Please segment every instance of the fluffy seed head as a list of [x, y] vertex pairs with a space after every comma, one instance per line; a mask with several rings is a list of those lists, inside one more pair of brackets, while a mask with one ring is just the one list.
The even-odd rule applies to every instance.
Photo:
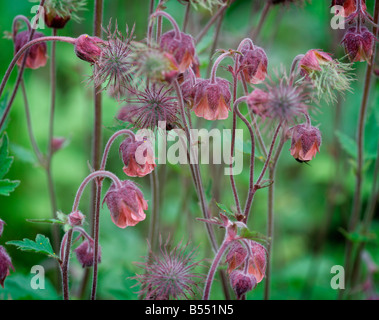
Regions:
[[144, 90], [130, 89], [130, 93], [135, 96], [127, 100], [127, 106], [125, 106], [122, 112], [123, 116], [121, 120], [131, 122], [136, 128], [147, 128], [154, 129], [158, 126], [159, 122], [165, 122], [168, 124], [174, 124], [179, 122], [177, 115], [178, 111], [178, 105], [176, 97], [171, 96], [172, 92], [172, 88], [167, 88], [163, 85], [159, 85], [154, 83], [149, 87], [144, 89]]
[[136, 263], [143, 271], [138, 275], [134, 277], [141, 285], [141, 289], [140, 293], [145, 295], [145, 300], [152, 300], [187, 299], [194, 298], [199, 290], [198, 280], [202, 280], [204, 276], [194, 271], [195, 267], [199, 265], [200, 261], [195, 261], [196, 257], [196, 250], [188, 251], [187, 249], [189, 244], [184, 245], [180, 243], [171, 250], [167, 241], [164, 245], [160, 244], [160, 252], [156, 254], [151, 251], [151, 262], [149, 262], [149, 257], [146, 257], [146, 263]]

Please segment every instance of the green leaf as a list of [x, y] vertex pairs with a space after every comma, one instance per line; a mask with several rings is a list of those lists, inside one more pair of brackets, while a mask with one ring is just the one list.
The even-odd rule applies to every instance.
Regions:
[[237, 221], [237, 220], [234, 213], [225, 205], [220, 203], [215, 202], [218, 207], [222, 212], [224, 214], [228, 217], [228, 219], [232, 221], [233, 222]]
[[50, 243], [50, 242], [49, 238], [45, 237], [44, 235], [38, 234], [36, 237], [35, 241], [33, 241], [29, 239], [24, 239], [21, 241], [9, 241], [5, 244], [11, 245], [15, 245], [19, 249], [23, 251], [30, 251], [47, 255], [56, 259], [60, 259], [59, 258], [54, 252]]
[[336, 134], [338, 138], [341, 145], [342, 149], [346, 151], [347, 155], [348, 154], [355, 159], [357, 156], [358, 150], [356, 142], [351, 138], [345, 134], [339, 131], [336, 131]]
[[13, 161], [13, 157], [9, 157], [8, 154], [8, 144], [9, 146], [8, 136], [5, 134], [4, 134], [1, 140], [0, 151], [0, 179], [4, 177], [5, 175], [9, 170]]
[[37, 163], [37, 159], [33, 152], [19, 145], [11, 143], [10, 146], [10, 148], [13, 154], [15, 155], [16, 159], [18, 159], [26, 163], [35, 164]]
[[250, 231], [246, 226], [245, 228], [241, 228], [239, 235], [240, 237], [258, 242], [259, 242], [266, 245], [269, 243], [270, 239], [264, 235], [260, 233], [255, 231]]
[[20, 181], [11, 181], [7, 179], [3, 180], [0, 180], [0, 195], [7, 196], [9, 196], [11, 192], [13, 192], [18, 185], [20, 184]]
[[33, 223], [40, 223], [57, 224], [63, 224], [65, 223], [57, 219], [26, 219], [26, 221]]
[[346, 238], [352, 242], [356, 243], [360, 243], [364, 242], [364, 243], [375, 240], [376, 239], [376, 235], [374, 234], [361, 234], [358, 232], [348, 232], [342, 228], [339, 228], [338, 231]]

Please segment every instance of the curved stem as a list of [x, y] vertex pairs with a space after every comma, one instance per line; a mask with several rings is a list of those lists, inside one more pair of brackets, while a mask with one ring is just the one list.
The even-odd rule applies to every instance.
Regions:
[[166, 12], [162, 11], [157, 11], [151, 15], [151, 18], [162, 16], [169, 20], [175, 31], [175, 35], [174, 39], [179, 40], [181, 40], [181, 32], [179, 27], [177, 23], [173, 17]]
[[103, 170], [99, 170], [92, 173], [87, 176], [83, 181], [79, 187], [79, 188], [75, 197], [74, 203], [72, 208], [72, 212], [74, 212], [78, 210], [80, 199], [85, 188], [90, 181], [96, 178], [101, 177], [107, 177], [111, 179], [116, 186], [118, 188], [123, 187], [122, 186], [121, 182], [117, 176], [112, 173], [108, 171]]
[[[65, 42], [73, 44], [75, 43], [75, 38], [58, 36], [56, 37], [50, 36], [46, 36], [48, 37], [43, 37], [32, 40], [25, 44], [14, 56], [9, 66], [8, 67], [0, 85], [0, 97], [2, 96], [5, 86], [17, 62], [24, 53], [32, 46], [39, 43], [50, 41], [58, 41]], [[20, 68], [13, 93], [9, 101], [0, 121], [0, 129], [1, 129], [8, 115], [12, 105], [18, 88], [21, 82], [22, 77], [25, 64], [26, 60], [27, 54], [25, 54], [23, 62]]]
[[12, 34], [13, 42], [15, 42], [16, 35], [18, 30], [17, 28], [17, 24], [18, 20], [22, 20], [27, 25], [28, 31], [29, 32], [33, 31], [32, 30], [32, 28], [30, 22], [27, 17], [26, 17], [22, 15], [18, 15], [13, 19], [12, 30]]
[[109, 139], [106, 145], [103, 153], [102, 160], [100, 166], [100, 170], [105, 170], [107, 160], [109, 153], [109, 151], [113, 143], [118, 136], [125, 134], [128, 134], [135, 142], [135, 135], [131, 130], [127, 129], [122, 129], [113, 134]]
[[219, 65], [222, 60], [227, 57], [231, 57], [231, 53], [230, 52], [226, 52], [222, 54], [221, 54], [216, 60], [213, 65], [211, 72], [210, 80], [211, 84], [215, 84], [216, 82], [216, 72]]
[[71, 249], [72, 239], [73, 229], [71, 229], [65, 234], [67, 234], [66, 241], [66, 245], [62, 267], [62, 279], [63, 295], [63, 299], [65, 300], [69, 300], [69, 284], [68, 279], [69, 259]]

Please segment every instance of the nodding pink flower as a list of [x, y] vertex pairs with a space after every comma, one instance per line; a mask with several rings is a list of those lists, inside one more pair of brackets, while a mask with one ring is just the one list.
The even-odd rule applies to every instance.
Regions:
[[240, 299], [243, 295], [252, 290], [256, 287], [257, 283], [256, 278], [252, 275], [241, 270], [234, 270], [230, 275], [230, 283], [232, 288], [236, 294], [238, 300], [239, 299]]
[[[45, 42], [41, 42], [43, 43], [38, 43], [32, 46], [29, 50], [28, 57], [27, 55], [25, 66], [27, 68], [33, 69], [37, 69], [46, 65], [47, 61], [47, 46]], [[23, 31], [16, 34], [15, 39], [15, 54], [28, 42], [30, 33], [29, 31]], [[33, 40], [43, 37], [45, 35], [39, 32], [35, 32], [32, 39]], [[18, 60], [16, 65], [21, 66], [25, 53], [24, 52]]]
[[195, 57], [195, 46], [193, 36], [181, 32], [179, 37], [174, 29], [163, 34], [160, 39], [160, 45], [163, 50], [168, 52], [173, 55], [179, 68], [179, 72], [182, 73], [194, 63], [196, 62]]
[[123, 228], [130, 226], [134, 226], [138, 223], [146, 218], [144, 211], [148, 209], [147, 203], [143, 196], [143, 194], [139, 188], [131, 181], [126, 180], [121, 182], [121, 187], [118, 187], [113, 183], [105, 195], [103, 203], [106, 202], [107, 206], [110, 211], [112, 220], [118, 227]]
[[247, 269], [248, 274], [255, 277], [256, 283], [260, 283], [263, 279], [265, 275], [266, 265], [266, 249], [261, 245], [255, 241], [249, 240], [248, 243], [251, 251], [249, 256], [246, 246], [238, 242], [234, 243], [231, 247], [226, 257], [226, 261], [228, 265], [228, 273], [231, 274], [235, 270], [242, 270]]
[[196, 84], [194, 88], [194, 100], [193, 111], [198, 117], [202, 117], [208, 120], [222, 120], [228, 118], [230, 108], [231, 94], [228, 81], [222, 78], [216, 77], [214, 83], [209, 79], [199, 79]]
[[71, 212], [68, 216], [68, 219], [69, 225], [73, 227], [78, 226], [82, 226], [84, 222], [85, 218], [85, 214], [84, 216], [80, 211], [73, 211], [75, 212]]
[[78, 57], [82, 60], [92, 63], [96, 63], [100, 58], [103, 52], [102, 47], [105, 43], [103, 40], [97, 37], [93, 37], [86, 34], [83, 34], [76, 39], [75, 44], [75, 52]]
[[333, 62], [333, 59], [330, 54], [326, 53], [321, 50], [317, 49], [311, 49], [306, 53], [302, 59], [300, 59], [299, 64], [301, 71], [302, 76], [307, 75], [313, 71], [322, 71], [321, 66]]
[[0, 236], [1, 238], [3, 231], [5, 223], [6, 224], [1, 218], [0, 221]]
[[354, 27], [348, 29], [342, 41], [343, 45], [344, 45], [345, 51], [348, 55], [351, 62], [357, 62], [355, 61], [361, 62], [365, 61], [370, 62], [372, 55], [373, 55], [376, 38], [366, 27], [362, 27], [358, 29]]
[[156, 166], [154, 158], [154, 151], [152, 147], [151, 141], [145, 137], [142, 139], [129, 137], [120, 144], [119, 150], [124, 164], [123, 172], [124, 170], [125, 174], [131, 177], [142, 177], [152, 172]]
[[314, 127], [309, 124], [301, 124], [292, 128], [292, 139], [290, 151], [292, 156], [299, 162], [307, 162], [313, 159], [314, 156], [320, 151], [321, 141], [321, 134], [318, 128]]
[[4, 289], [4, 282], [6, 278], [10, 273], [9, 271], [11, 268], [14, 272], [15, 270], [12, 264], [11, 259], [3, 246], [0, 246], [0, 284]]
[[260, 89], [254, 89], [247, 97], [247, 101], [246, 101], [253, 113], [263, 118], [270, 117], [272, 116], [268, 113], [266, 107], [265, 109], [265, 105], [267, 102], [269, 97], [268, 93]]
[[342, 6], [344, 10], [340, 12], [338, 11], [337, 10], [336, 15], [340, 15], [344, 17], [348, 17], [351, 15], [356, 13], [357, 9], [357, 1], [361, 1], [361, 9], [362, 13], [366, 13], [367, 7], [365, 1], [366, 0], [332, 0], [331, 8], [332, 7], [338, 5], [338, 6]]
[[247, 82], [251, 84], [258, 84], [264, 81], [267, 75], [267, 69], [268, 61], [267, 56], [265, 52], [262, 48], [258, 47], [254, 47], [252, 43], [248, 42], [242, 46], [241, 53], [242, 54], [239, 58], [240, 68], [242, 68], [242, 72]]
[[[88, 267], [92, 267], [94, 262], [94, 241], [89, 239], [85, 239], [74, 251], [79, 262], [82, 266], [83, 268]], [[102, 262], [101, 261], [101, 249], [99, 245], [98, 263]]]

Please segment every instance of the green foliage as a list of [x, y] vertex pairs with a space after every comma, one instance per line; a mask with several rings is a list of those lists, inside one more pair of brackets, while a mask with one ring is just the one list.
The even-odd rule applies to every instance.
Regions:
[[4, 179], [4, 177], [8, 172], [11, 166], [13, 161], [13, 157], [10, 157], [8, 153], [8, 147], [9, 143], [7, 134], [5, 133], [4, 133], [0, 140], [0, 195], [7, 196], [9, 196], [11, 192], [13, 192], [20, 182], [18, 181], [12, 181], [8, 179]]
[[19, 249], [23, 251], [30, 251], [47, 255], [48, 256], [56, 259], [60, 259], [59, 258], [54, 252], [49, 239], [43, 235], [39, 234], [36, 237], [35, 241], [33, 241], [29, 239], [24, 239], [21, 241], [9, 241], [5, 244], [17, 246], [16, 247]]

